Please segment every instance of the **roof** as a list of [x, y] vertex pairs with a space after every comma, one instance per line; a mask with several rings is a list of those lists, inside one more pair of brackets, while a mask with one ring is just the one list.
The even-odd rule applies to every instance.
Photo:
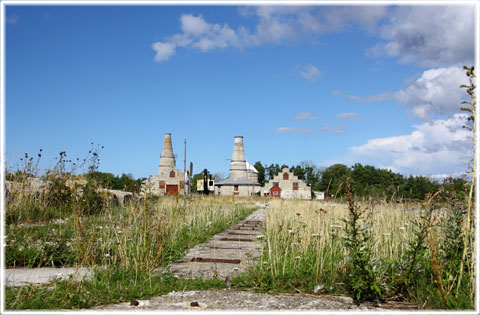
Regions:
[[250, 172], [257, 173], [258, 175], [258, 170], [251, 164], [247, 161], [246, 162], [246, 167], [248, 172]]
[[260, 184], [246, 177], [236, 178], [230, 178], [230, 177], [217, 183], [215, 183], [215, 186], [228, 185], [243, 185], [256, 186], [260, 186]]

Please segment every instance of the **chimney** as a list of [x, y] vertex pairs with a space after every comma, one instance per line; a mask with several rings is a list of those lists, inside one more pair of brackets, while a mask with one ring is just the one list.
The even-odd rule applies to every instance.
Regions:
[[172, 144], [171, 139], [171, 133], [165, 133], [162, 154], [160, 160], [160, 164], [159, 173], [162, 173], [162, 169], [164, 171], [169, 171], [173, 169], [175, 169], [175, 158], [173, 154]]
[[238, 178], [247, 177], [247, 172], [245, 156], [243, 142], [243, 136], [236, 136], [234, 139], [234, 148], [231, 162], [230, 173], [230, 178]]

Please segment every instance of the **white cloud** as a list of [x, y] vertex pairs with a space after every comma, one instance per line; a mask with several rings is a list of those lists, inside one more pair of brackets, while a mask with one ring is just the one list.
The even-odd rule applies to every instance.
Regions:
[[[171, 36], [161, 43], [173, 45], [177, 47], [191, 47], [206, 53], [216, 48], [224, 49], [230, 47], [241, 48], [272, 43], [280, 43], [286, 40], [304, 38], [313, 34], [319, 34], [331, 31], [338, 31], [351, 24], [356, 24], [367, 27], [371, 26], [385, 13], [385, 7], [377, 6], [368, 6], [360, 7], [354, 6], [348, 7], [344, 6], [336, 7], [325, 6], [321, 7], [269, 6], [252, 6], [239, 9], [239, 14], [245, 17], [257, 19], [255, 26], [250, 29], [242, 25], [235, 30], [226, 25], [208, 23], [201, 15], [183, 14], [180, 18], [180, 28], [182, 32]], [[319, 74], [317, 69], [310, 65], [304, 76], [310, 80], [316, 79]], [[166, 58], [157, 57], [156, 61], [166, 61], [171, 54]]]
[[358, 115], [357, 113], [351, 112], [349, 113], [345, 113], [337, 114], [335, 117], [342, 119], [349, 120], [359, 120]]
[[7, 24], [18, 24], [18, 23], [20, 20], [20, 16], [16, 15], [12, 15], [7, 17], [6, 18], [5, 20]]
[[327, 124], [325, 124], [322, 129], [322, 131], [326, 132], [330, 132], [336, 134], [342, 134], [346, 132], [346, 125], [342, 124], [341, 124], [334, 126]]
[[156, 56], [155, 54], [154, 60], [158, 62], [165, 61], [169, 59], [171, 55], [175, 54], [175, 44], [169, 43], [156, 42], [152, 44], [152, 49], [156, 51]]
[[455, 64], [472, 64], [474, 60], [474, 27], [475, 19], [473, 5], [438, 6], [384, 6], [380, 5], [336, 6], [278, 6], [252, 6], [239, 8], [239, 12], [245, 19], [254, 20], [252, 28], [241, 25], [234, 29], [225, 24], [208, 23], [201, 15], [185, 14], [180, 17], [180, 28], [182, 32], [171, 36], [164, 41], [180, 47], [190, 47], [206, 52], [219, 48], [223, 49], [229, 47], [242, 48], [267, 44], [278, 44], [290, 40], [315, 40], [318, 36], [326, 33], [344, 31], [356, 26], [373, 37], [379, 38], [384, 41], [367, 50], [370, 56], [377, 57], [388, 56], [398, 58], [401, 63], [412, 63], [427, 67], [444, 66]]
[[188, 35], [198, 36], [209, 32], [212, 26], [206, 22], [205, 21], [200, 14], [197, 18], [191, 14], [185, 14], [180, 17], [181, 24], [181, 28], [184, 33]]
[[415, 130], [411, 134], [392, 137], [371, 139], [363, 145], [351, 147], [346, 160], [350, 161], [376, 165], [378, 167], [391, 169], [404, 174], [425, 175], [433, 175], [446, 174], [457, 175], [465, 171], [470, 160], [473, 156], [472, 149], [473, 142], [471, 132], [463, 128], [467, 120], [467, 114], [456, 114], [446, 120], [437, 120], [414, 126]]
[[400, 6], [395, 8], [389, 16], [389, 22], [380, 28], [379, 36], [387, 42], [374, 46], [369, 52], [374, 56], [384, 56], [399, 57], [401, 63], [413, 63], [427, 67], [433, 67], [459, 63], [471, 65], [474, 61], [475, 9], [474, 5], [456, 5], [452, 6]]
[[348, 98], [354, 101], [361, 102], [384, 101], [390, 99], [395, 100], [406, 107], [417, 117], [424, 120], [428, 120], [436, 115], [450, 115], [459, 111], [460, 105], [462, 98], [465, 94], [465, 90], [460, 88], [460, 84], [467, 84], [468, 80], [464, 70], [458, 66], [452, 66], [445, 68], [437, 68], [424, 71], [420, 77], [413, 82], [405, 89], [394, 92], [387, 92], [365, 98], [350, 95]]
[[299, 73], [301, 76], [310, 81], [313, 82], [315, 81], [322, 76], [319, 70], [314, 66], [310, 64], [307, 64], [309, 65], [295, 67], [295, 71]]
[[280, 127], [275, 130], [275, 132], [280, 133], [285, 133], [304, 134], [311, 134], [315, 132], [315, 130], [311, 129], [305, 129], [289, 127]]
[[316, 120], [320, 118], [321, 117], [316, 116], [312, 116], [314, 115], [310, 112], [300, 112], [295, 115], [295, 120]]

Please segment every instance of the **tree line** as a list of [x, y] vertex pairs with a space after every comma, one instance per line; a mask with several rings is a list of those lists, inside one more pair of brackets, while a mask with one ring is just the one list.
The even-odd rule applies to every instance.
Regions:
[[[357, 163], [350, 167], [343, 164], [335, 164], [325, 168], [318, 167], [314, 162], [308, 161], [301, 162], [300, 164], [291, 166], [275, 164], [264, 165], [258, 160], [254, 165], [258, 172], [258, 176], [259, 182], [262, 186], [280, 172], [283, 168], [287, 167], [296, 176], [312, 188], [312, 191], [320, 191], [324, 192], [326, 197], [337, 198], [343, 197], [346, 179], [351, 178], [351, 190], [355, 197], [366, 197], [396, 199], [410, 199], [423, 200], [428, 193], [436, 193], [442, 184], [425, 176], [407, 176], [384, 169], [380, 169], [370, 165], [364, 165]], [[445, 179], [445, 183], [452, 185], [455, 192], [459, 198], [464, 199], [467, 181], [463, 178], [450, 178]]]

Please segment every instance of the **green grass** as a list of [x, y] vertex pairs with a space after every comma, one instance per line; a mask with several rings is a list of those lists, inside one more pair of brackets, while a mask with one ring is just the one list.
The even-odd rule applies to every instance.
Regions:
[[166, 294], [173, 291], [217, 289], [225, 288], [225, 281], [217, 279], [205, 280], [201, 279], [189, 280], [181, 278], [176, 278], [169, 274], [161, 275], [152, 275], [142, 271], [133, 269], [119, 269], [111, 266], [106, 269], [96, 269], [92, 279], [79, 282], [70, 280], [56, 281], [49, 287], [45, 286], [37, 287], [32, 285], [18, 288], [5, 288], [5, 309], [13, 310], [35, 309], [39, 310], [54, 309], [74, 309], [91, 308], [95, 306], [137, 300], [148, 299], [152, 297]]

